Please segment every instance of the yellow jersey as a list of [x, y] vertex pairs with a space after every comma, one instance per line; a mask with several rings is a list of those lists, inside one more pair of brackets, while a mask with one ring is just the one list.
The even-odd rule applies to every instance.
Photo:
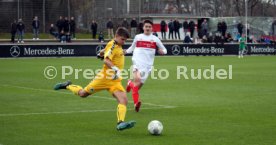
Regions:
[[[124, 67], [124, 53], [121, 45], [118, 45], [115, 40], [112, 40], [108, 42], [105, 48], [104, 54], [104, 58], [109, 58], [113, 64], [117, 67], [122, 71]], [[114, 71], [105, 64], [104, 64], [102, 69], [100, 73], [97, 74], [96, 79], [112, 80], [112, 79], [114, 75]], [[122, 77], [121, 77], [118, 79], [112, 81], [121, 81], [122, 79]]]

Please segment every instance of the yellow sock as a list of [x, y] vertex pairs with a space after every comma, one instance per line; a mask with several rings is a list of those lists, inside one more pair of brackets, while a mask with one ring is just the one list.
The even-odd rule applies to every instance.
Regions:
[[75, 85], [69, 85], [65, 88], [67, 89], [74, 93], [76, 95], [78, 95], [78, 92], [83, 89], [81, 86]]
[[124, 121], [125, 119], [126, 112], [127, 110], [126, 106], [122, 104], [118, 104], [117, 110], [117, 114], [118, 122]]

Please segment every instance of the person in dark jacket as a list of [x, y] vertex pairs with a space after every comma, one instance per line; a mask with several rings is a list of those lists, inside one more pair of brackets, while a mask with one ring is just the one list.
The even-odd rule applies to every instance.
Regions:
[[63, 27], [64, 32], [66, 33], [70, 32], [70, 23], [67, 16], [66, 18], [65, 16], [64, 20]]
[[222, 29], [222, 36], [225, 37], [226, 35], [227, 29], [227, 25], [225, 21], [223, 19], [221, 27]]
[[93, 20], [91, 24], [91, 28], [92, 36], [93, 39], [96, 39], [97, 29], [98, 26], [95, 20]]
[[190, 36], [190, 32], [187, 32], [185, 38], [184, 39], [184, 43], [193, 43], [193, 42]]
[[106, 25], [108, 32], [108, 38], [110, 39], [114, 38], [114, 34], [113, 29], [114, 28], [113, 23], [111, 20], [110, 18]]
[[222, 23], [219, 19], [219, 21], [217, 25], [217, 31], [220, 33], [222, 33]]
[[237, 26], [238, 32], [240, 35], [241, 37], [243, 33], [243, 31], [244, 26], [243, 25], [240, 21]]
[[169, 39], [174, 39], [173, 35], [174, 29], [174, 25], [172, 20], [170, 20], [169, 24], [168, 22], [169, 32]]
[[14, 22], [11, 23], [11, 41], [9, 42], [15, 43], [15, 37], [17, 30], [17, 24], [15, 19]]
[[37, 16], [35, 16], [32, 22], [33, 34], [33, 40], [39, 40], [39, 33], [40, 21], [39, 21]]
[[133, 18], [130, 25], [131, 27], [131, 38], [134, 38], [136, 34], [138, 24], [137, 23], [136, 19], [134, 18]]
[[174, 25], [174, 29], [175, 37], [177, 40], [177, 35], [179, 40], [180, 40], [180, 34], [179, 30], [180, 28], [180, 24], [178, 20], [176, 18], [173, 23]]
[[58, 21], [56, 22], [56, 26], [58, 29], [58, 33], [62, 33], [61, 32], [63, 29], [64, 24], [64, 20], [62, 16], [60, 16]]
[[143, 26], [143, 22], [140, 22], [138, 26], [138, 30], [139, 34], [144, 33]]
[[167, 25], [165, 21], [163, 19], [160, 24], [161, 31], [162, 39], [166, 39], [166, 35]]
[[104, 36], [102, 30], [99, 34], [98, 41], [103, 43], [104, 41]]
[[76, 39], [75, 33], [76, 29], [76, 24], [74, 18], [75, 17], [71, 17], [70, 22], [70, 32], [72, 39]]
[[189, 29], [191, 33], [191, 38], [193, 38], [194, 37], [195, 25], [194, 21], [190, 21], [189, 24]]
[[55, 24], [51, 24], [50, 26], [49, 33], [57, 39], [59, 38], [59, 33], [55, 30], [54, 25]]
[[122, 27], [125, 27], [128, 31], [129, 27], [129, 24], [126, 18], [125, 17], [122, 23]]
[[23, 38], [24, 40], [24, 36], [25, 26], [21, 18], [18, 20], [17, 27], [18, 41], [18, 43], [24, 43]]
[[186, 36], [188, 31], [189, 31], [189, 24], [187, 20], [185, 19], [184, 23], [183, 21], [183, 26], [184, 36]]

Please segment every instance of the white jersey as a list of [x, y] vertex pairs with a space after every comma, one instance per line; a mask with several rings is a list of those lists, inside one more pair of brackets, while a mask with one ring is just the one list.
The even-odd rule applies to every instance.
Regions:
[[165, 54], [168, 52], [162, 43], [159, 38], [153, 35], [137, 34], [139, 35], [136, 35], [132, 44], [126, 51], [128, 53], [132, 53], [133, 51], [133, 55], [132, 60], [134, 64], [132, 65], [148, 66], [152, 66], [154, 62], [154, 60], [155, 54], [157, 49], [162, 49]]

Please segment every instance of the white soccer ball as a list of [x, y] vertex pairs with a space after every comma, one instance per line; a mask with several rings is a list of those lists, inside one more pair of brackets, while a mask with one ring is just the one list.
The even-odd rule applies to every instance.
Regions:
[[162, 123], [161, 122], [157, 120], [155, 120], [151, 121], [148, 125], [148, 132], [149, 130], [150, 134], [155, 135], [160, 135], [162, 133], [163, 127]]

